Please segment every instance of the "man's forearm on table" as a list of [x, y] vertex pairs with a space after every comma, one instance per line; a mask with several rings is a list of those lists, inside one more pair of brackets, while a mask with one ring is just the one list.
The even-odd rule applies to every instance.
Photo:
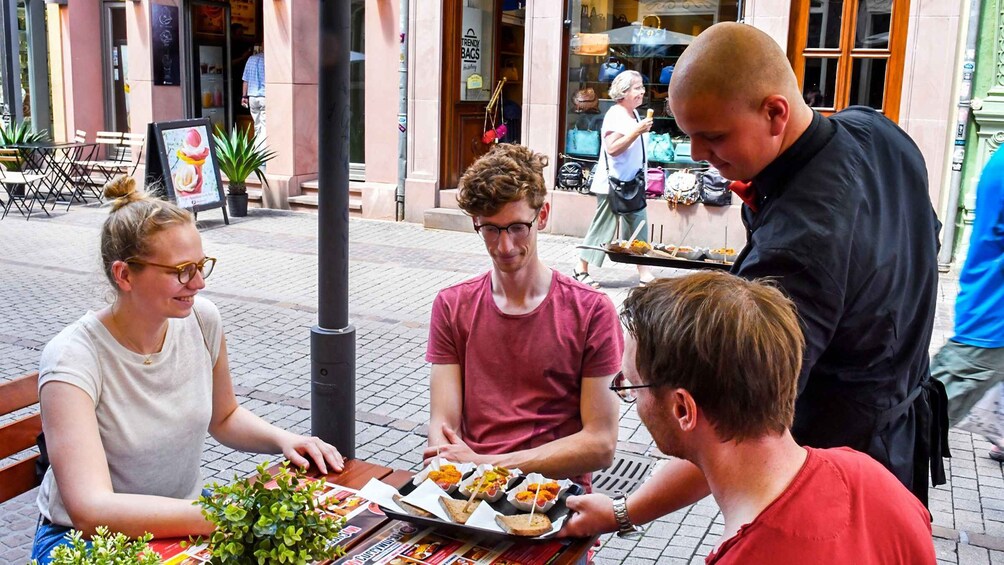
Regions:
[[599, 439], [584, 430], [573, 435], [558, 439], [538, 447], [503, 454], [487, 456], [493, 463], [511, 468], [518, 468], [525, 472], [538, 472], [552, 478], [569, 478], [607, 468], [612, 464], [616, 442]]

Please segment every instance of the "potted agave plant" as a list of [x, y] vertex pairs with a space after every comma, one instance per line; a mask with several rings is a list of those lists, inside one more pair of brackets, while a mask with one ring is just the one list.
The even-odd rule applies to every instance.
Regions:
[[263, 145], [254, 143], [243, 128], [236, 127], [228, 134], [218, 129], [214, 135], [219, 168], [229, 179], [227, 199], [230, 215], [237, 217], [246, 216], [248, 199], [246, 181], [251, 174], [255, 174], [263, 185], [269, 186], [261, 168], [276, 156], [275, 152], [268, 149]]

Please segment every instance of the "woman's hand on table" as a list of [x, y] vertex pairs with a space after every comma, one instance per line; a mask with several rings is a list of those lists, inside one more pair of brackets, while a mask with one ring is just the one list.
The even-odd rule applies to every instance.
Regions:
[[429, 446], [424, 449], [423, 455], [424, 459], [423, 464], [425, 466], [429, 465], [432, 459], [438, 455], [440, 457], [450, 461], [459, 462], [470, 462], [475, 464], [479, 464], [485, 462], [481, 456], [476, 453], [467, 445], [453, 429], [444, 424], [442, 427], [442, 431], [447, 443], [436, 446]]
[[610, 497], [600, 494], [590, 494], [581, 496], [571, 496], [566, 499], [567, 508], [571, 511], [557, 537], [587, 537], [604, 533], [617, 531], [617, 523], [613, 511], [613, 503]]
[[309, 468], [312, 461], [322, 473], [327, 474], [331, 472], [341, 472], [344, 467], [344, 460], [335, 447], [316, 437], [302, 436], [289, 433], [289, 438], [280, 445], [283, 455], [295, 465], [302, 468]]

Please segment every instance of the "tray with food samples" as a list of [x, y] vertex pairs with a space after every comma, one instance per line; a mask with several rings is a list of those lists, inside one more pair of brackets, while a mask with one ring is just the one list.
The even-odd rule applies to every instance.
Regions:
[[603, 247], [584, 245], [577, 246], [578, 248], [604, 251], [610, 259], [615, 262], [684, 269], [712, 269], [729, 270], [738, 254], [734, 248], [725, 248], [709, 249], [697, 247], [666, 245], [659, 243], [653, 245], [639, 240], [616, 240]]
[[456, 463], [434, 458], [430, 465], [414, 476], [412, 480], [396, 491], [385, 490], [380, 494], [374, 493], [370, 484], [360, 492], [369, 492], [389, 517], [418, 524], [436, 527], [444, 531], [480, 535], [486, 538], [546, 539], [558, 532], [569, 512], [565, 502], [568, 496], [582, 494], [584, 489], [569, 480], [553, 480], [536, 473], [523, 474], [520, 470], [488, 465], [476, 466], [470, 463]]

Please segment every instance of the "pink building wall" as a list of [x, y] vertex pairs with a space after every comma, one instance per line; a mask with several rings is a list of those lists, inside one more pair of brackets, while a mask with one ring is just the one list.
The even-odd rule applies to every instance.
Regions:
[[64, 96], [67, 102], [65, 106], [65, 129], [67, 137], [71, 138], [76, 129], [87, 131], [88, 140], [94, 140], [94, 132], [105, 129], [103, 94], [100, 24], [100, 2], [71, 2], [61, 10], [59, 22], [63, 40], [62, 48]]

